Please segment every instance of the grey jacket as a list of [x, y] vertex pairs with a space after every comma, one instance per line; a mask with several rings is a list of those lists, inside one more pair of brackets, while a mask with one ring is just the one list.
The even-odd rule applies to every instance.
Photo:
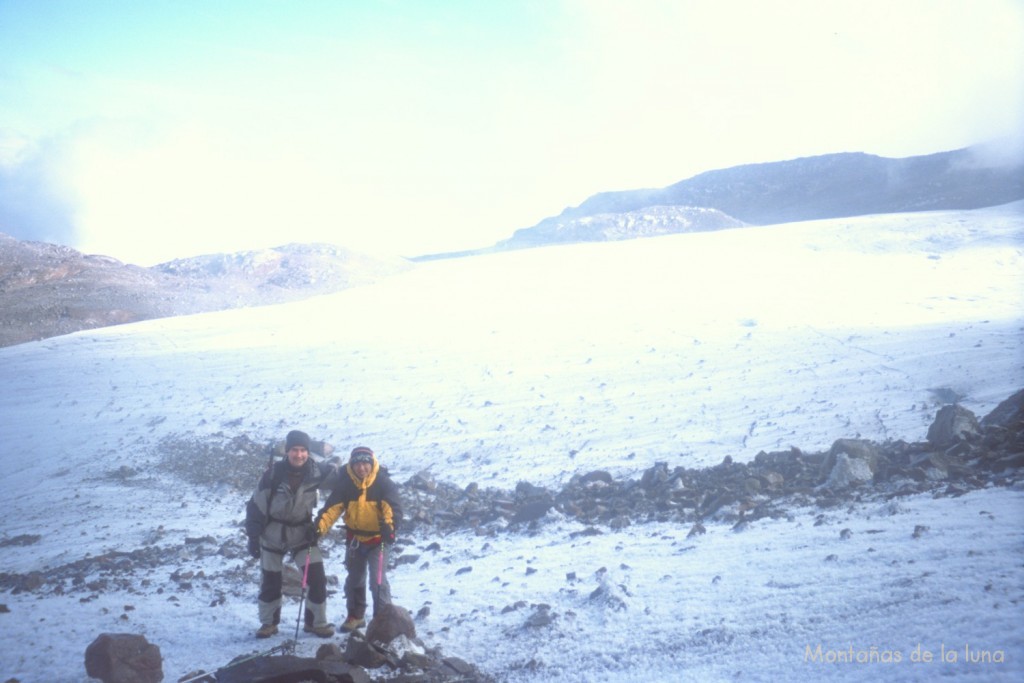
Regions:
[[283, 553], [301, 551], [308, 545], [307, 533], [312, 521], [312, 513], [319, 503], [318, 490], [331, 490], [337, 485], [338, 467], [324, 463], [318, 463], [310, 457], [302, 468], [302, 478], [294, 492], [289, 481], [292, 469], [287, 460], [278, 461], [263, 474], [255, 491], [246, 506], [246, 533], [250, 538], [259, 537], [262, 549]]

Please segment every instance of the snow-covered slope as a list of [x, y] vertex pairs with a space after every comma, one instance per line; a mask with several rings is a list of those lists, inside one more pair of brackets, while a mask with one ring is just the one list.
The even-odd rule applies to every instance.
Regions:
[[[1024, 384], [1024, 210], [1019, 203], [987, 210], [878, 216], [532, 250], [429, 263], [378, 284], [293, 304], [146, 322], [0, 349], [2, 463], [6, 493], [0, 542], [38, 533], [39, 542], [3, 546], [2, 572], [46, 572], [111, 550], [130, 551], [156, 542], [177, 552], [173, 568], [125, 568], [126, 585], [108, 584], [92, 593], [0, 593], [0, 677], [31, 681], [82, 681], [84, 648], [102, 631], [139, 631], [162, 648], [168, 681], [194, 668], [213, 668], [259, 645], [253, 639], [257, 569], [243, 560], [199, 552], [187, 537], [237, 538], [245, 496], [231, 487], [195, 488], [156, 470], [162, 438], [242, 434], [269, 440], [299, 427], [346, 450], [361, 443], [375, 448], [399, 482], [426, 468], [440, 480], [511, 488], [519, 480], [552, 485], [597, 468], [632, 477], [656, 462], [690, 466], [749, 460], [760, 450], [823, 449], [839, 437], [921, 440], [943, 399], [954, 394], [980, 417]], [[429, 603], [430, 615], [418, 626], [424, 638], [508, 680], [771, 680], [833, 678], [844, 680], [1014, 680], [1024, 676], [1024, 630], [1019, 626], [1024, 585], [1023, 492], [993, 487], [950, 500], [916, 497], [887, 506], [871, 503], [827, 511], [794, 508], [790, 520], [760, 520], [742, 535], [710, 524], [707, 535], [687, 540], [685, 529], [649, 524], [582, 538], [567, 520], [549, 519], [539, 534], [401, 539], [422, 561], [395, 569], [395, 601], [415, 611]], [[823, 655], [847, 650], [899, 652], [903, 662], [850, 664], [814, 661], [820, 643]], [[911, 663], [918, 644], [938, 655], [941, 646], [959, 652], [959, 663]], [[965, 647], [1002, 653], [1003, 662], [966, 663]], [[530, 620], [544, 603], [555, 617], [544, 627]], [[201, 572], [204, 578], [181, 589], [180, 572]], [[122, 464], [143, 474], [119, 478]], [[344, 573], [336, 555], [327, 572]], [[931, 531], [911, 539], [916, 525]], [[300, 644], [311, 654], [320, 641]]]

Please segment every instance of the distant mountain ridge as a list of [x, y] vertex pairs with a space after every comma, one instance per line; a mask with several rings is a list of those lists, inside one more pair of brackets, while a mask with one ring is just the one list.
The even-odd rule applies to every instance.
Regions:
[[616, 240], [857, 215], [934, 210], [969, 210], [1024, 200], [1024, 160], [998, 166], [983, 163], [980, 150], [969, 148], [918, 157], [890, 159], [862, 153], [834, 154], [709, 171], [664, 188], [600, 193], [488, 248], [386, 261], [327, 244], [292, 244], [260, 251], [205, 255], [143, 268], [103, 256], [85, 255], [67, 247], [17, 239], [0, 232], [0, 347], [93, 328], [156, 318], [292, 301], [371, 282], [410, 267], [414, 262], [549, 245]]
[[[998, 165], [987, 163], [982, 149], [973, 147], [921, 156], [894, 159], [863, 153], [837, 153], [776, 162], [750, 164], [706, 172], [663, 188], [602, 192], [530, 227], [517, 230], [510, 238], [486, 249], [420, 258], [425, 259], [583, 241], [601, 241], [721, 228], [695, 221], [662, 222], [657, 231], [644, 230], [645, 223], [634, 219], [643, 213], [686, 207], [691, 217], [696, 210], [712, 210], [736, 224], [763, 225], [872, 214], [943, 210], [967, 210], [1004, 204], [1024, 199], [1024, 159]], [[608, 232], [607, 226], [614, 223], [635, 228]]]

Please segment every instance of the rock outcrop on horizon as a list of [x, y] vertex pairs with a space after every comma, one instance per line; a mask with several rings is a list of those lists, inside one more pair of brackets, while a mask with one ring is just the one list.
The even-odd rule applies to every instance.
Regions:
[[106, 256], [86, 255], [67, 247], [39, 242], [21, 241], [0, 232], [0, 348], [84, 330], [165, 317], [289, 302], [370, 283], [412, 267], [405, 259], [382, 259], [323, 244], [294, 244], [258, 251], [208, 255], [172, 261], [148, 268], [127, 264]]

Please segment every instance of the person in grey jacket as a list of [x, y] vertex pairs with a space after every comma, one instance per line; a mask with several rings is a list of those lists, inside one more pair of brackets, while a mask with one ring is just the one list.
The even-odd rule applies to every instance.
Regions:
[[318, 505], [318, 490], [331, 488], [337, 481], [338, 469], [330, 464], [320, 463], [309, 457], [311, 443], [309, 435], [294, 429], [287, 436], [285, 445], [286, 459], [274, 463], [263, 475], [255, 491], [247, 504], [245, 529], [248, 537], [250, 555], [260, 560], [262, 575], [258, 604], [258, 613], [261, 625], [255, 634], [259, 638], [267, 638], [277, 633], [281, 616], [283, 563], [286, 555], [290, 555], [300, 571], [304, 570], [308, 551], [308, 593], [304, 615], [305, 631], [325, 638], [334, 635], [334, 626], [327, 621], [326, 606], [326, 578], [321, 551], [316, 544], [317, 535], [312, 524], [312, 512]]

